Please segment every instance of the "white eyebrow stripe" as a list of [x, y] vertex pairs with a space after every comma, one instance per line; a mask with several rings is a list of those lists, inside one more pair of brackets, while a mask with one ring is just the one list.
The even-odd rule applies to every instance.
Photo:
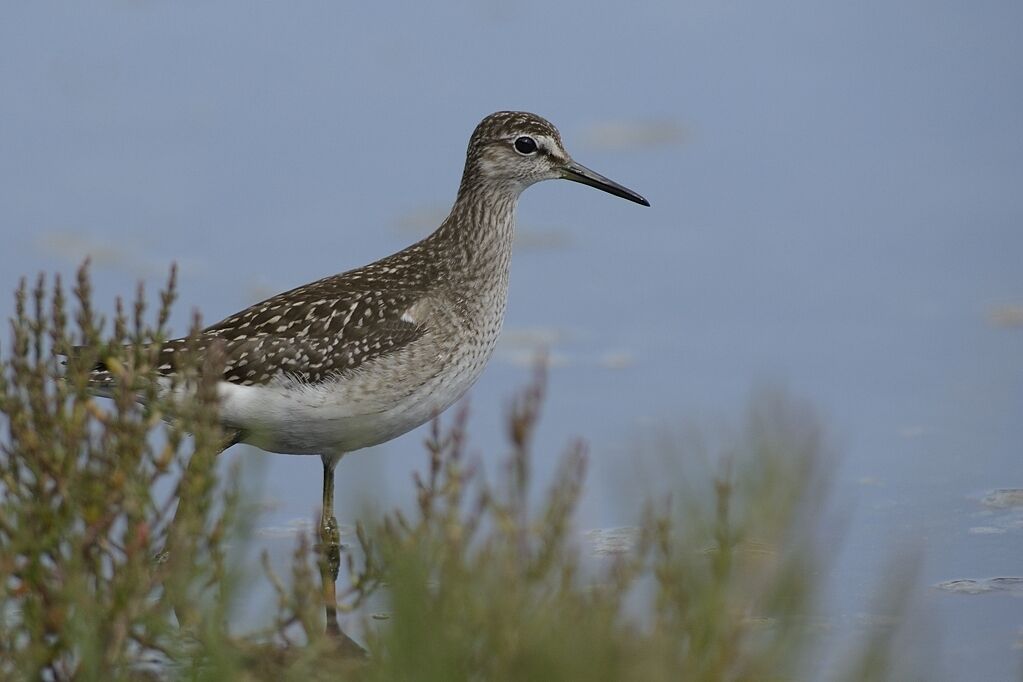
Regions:
[[539, 146], [548, 151], [554, 151], [558, 150], [559, 146], [553, 138], [547, 135], [532, 135], [533, 138]]
[[548, 135], [528, 135], [537, 143], [538, 147], [552, 157], [557, 160], [563, 161], [567, 160], [561, 146], [556, 139]]

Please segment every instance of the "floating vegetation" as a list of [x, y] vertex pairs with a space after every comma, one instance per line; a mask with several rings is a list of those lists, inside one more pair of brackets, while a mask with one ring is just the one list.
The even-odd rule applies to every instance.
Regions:
[[680, 144], [686, 141], [689, 136], [687, 129], [679, 123], [674, 121], [663, 120], [642, 122], [638, 121], [611, 121], [590, 126], [584, 133], [583, 138], [584, 143], [591, 148], [611, 150], [629, 150], [666, 147]]
[[629, 553], [635, 549], [642, 533], [642, 528], [631, 526], [613, 528], [593, 529], [586, 532], [585, 537], [591, 548], [593, 556], [609, 556]]
[[989, 323], [993, 326], [1003, 328], [1013, 328], [1023, 326], [1023, 305], [1018, 305], [1007, 304], [994, 307], [989, 310], [988, 317]]
[[981, 503], [988, 507], [999, 509], [1004, 509], [1016, 507], [1023, 507], [1023, 488], [1007, 488], [993, 490], [981, 499]]
[[934, 587], [944, 591], [971, 595], [998, 592], [1004, 592], [1016, 597], [1023, 597], [1023, 577], [994, 577], [983, 579], [954, 579], [938, 583]]

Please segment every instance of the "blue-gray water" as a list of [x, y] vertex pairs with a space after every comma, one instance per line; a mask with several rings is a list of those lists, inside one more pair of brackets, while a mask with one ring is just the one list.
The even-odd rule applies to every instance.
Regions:
[[[130, 293], [139, 277], [155, 288], [172, 260], [182, 265], [175, 329], [183, 332], [193, 306], [210, 322], [266, 295], [391, 253], [426, 230], [454, 197], [468, 134], [481, 116], [502, 108], [531, 109], [554, 120], [577, 159], [648, 196], [650, 210], [569, 183], [547, 183], [527, 191], [521, 203], [522, 244], [514, 260], [506, 344], [472, 393], [474, 443], [489, 456], [501, 453], [500, 420], [509, 395], [529, 374], [520, 362], [536, 339], [551, 344], [556, 361], [539, 450], [552, 453], [577, 434], [591, 442], [592, 482], [580, 519], [587, 528], [627, 525], [620, 506], [606, 503], [640, 433], [671, 431], [680, 416], [737, 414], [753, 385], [776, 382], [817, 405], [843, 458], [834, 490], [849, 517], [835, 540], [834, 621], [842, 624], [869, 613], [872, 588], [900, 549], [923, 552], [917, 599], [939, 649], [936, 669], [951, 679], [1003, 679], [1018, 673], [1023, 609], [1017, 590], [937, 590], [943, 581], [1023, 576], [1023, 524], [1018, 507], [996, 508], [981, 503], [989, 490], [1023, 486], [1023, 94], [1022, 4], [949, 2], [429, 3], [401, 11], [385, 3], [122, 2], [5, 3], [0, 16], [0, 291], [39, 269], [70, 274], [81, 256], [92, 254], [99, 301]], [[409, 472], [423, 464], [420, 431], [341, 463], [338, 508], [344, 524], [366, 498], [381, 506], [410, 503]], [[319, 463], [315, 458], [270, 457], [236, 447], [266, 479], [265, 528], [312, 516], [318, 503]], [[283, 560], [292, 545], [288, 535], [265, 540]], [[551, 460], [538, 464], [541, 481], [551, 473]]]

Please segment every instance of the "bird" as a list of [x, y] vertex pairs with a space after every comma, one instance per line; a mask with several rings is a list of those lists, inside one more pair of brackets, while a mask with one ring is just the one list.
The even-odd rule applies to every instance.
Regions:
[[[483, 118], [470, 137], [461, 181], [450, 213], [431, 234], [402, 250], [364, 266], [324, 278], [272, 296], [203, 329], [197, 336], [164, 341], [157, 355], [157, 374], [169, 378], [181, 369], [186, 359], [218, 349], [224, 365], [217, 383], [218, 418], [228, 438], [226, 446], [242, 442], [273, 453], [320, 456], [322, 463], [322, 501], [319, 533], [327, 558], [324, 579], [329, 631], [338, 632], [333, 588], [339, 569], [339, 536], [334, 509], [334, 469], [345, 454], [393, 439], [436, 417], [465, 393], [481, 375], [497, 343], [506, 310], [517, 201], [524, 189], [543, 180], [562, 179], [584, 184], [647, 207], [651, 204], [641, 195], [572, 160], [556, 127], [539, 115], [517, 111], [499, 111]], [[113, 371], [101, 361], [91, 371], [94, 392], [110, 392], [116, 381]]]

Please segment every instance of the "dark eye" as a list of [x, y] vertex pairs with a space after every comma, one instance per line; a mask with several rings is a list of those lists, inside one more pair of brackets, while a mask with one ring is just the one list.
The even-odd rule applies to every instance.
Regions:
[[523, 136], [516, 139], [514, 143], [514, 146], [517, 152], [524, 155], [530, 155], [536, 152], [539, 147], [533, 138], [527, 136]]

